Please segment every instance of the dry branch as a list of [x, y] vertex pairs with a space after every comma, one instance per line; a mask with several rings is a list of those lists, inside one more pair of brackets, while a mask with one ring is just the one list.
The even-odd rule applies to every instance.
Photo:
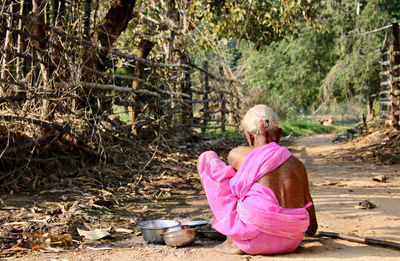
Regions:
[[8, 84], [15, 85], [21, 87], [25, 87], [25, 83], [24, 85], [23, 83], [12, 80], [8, 80], [6, 79], [0, 78], [0, 82], [3, 82]]
[[29, 61], [33, 61], [39, 63], [40, 63], [48, 67], [52, 66], [54, 68], [57, 66], [52, 64], [51, 64], [42, 60], [43, 59], [38, 59], [31, 56], [26, 55], [19, 53], [15, 51], [9, 50], [5, 50], [0, 48], [0, 53], [4, 54], [8, 54], [14, 56], [15, 56], [26, 59]]
[[134, 107], [132, 108], [138, 109], [142, 108], [146, 105], [141, 102], [136, 102], [123, 100], [116, 98], [105, 96], [101, 96], [100, 98], [104, 101], [112, 101], [113, 104], [126, 107], [129, 106]]
[[[86, 70], [99, 75], [110, 78], [115, 78], [132, 81], [138, 81], [142, 83], [147, 83], [146, 81], [137, 77], [124, 75], [107, 73], [96, 70], [91, 68], [87, 66], [86, 66], [81, 67], [85, 70]], [[150, 84], [149, 82], [148, 84]]]
[[226, 121], [225, 119], [221, 120], [220, 119], [216, 119], [201, 117], [193, 117], [194, 120], [199, 120], [217, 122], [226, 122]]
[[0, 96], [0, 104], [7, 102], [14, 101], [22, 101], [23, 99], [23, 97], [19, 96], [7, 96], [9, 97], [5, 97], [1, 98]]
[[35, 24], [41, 25], [46, 29], [51, 31], [65, 38], [66, 41], [70, 40], [74, 40], [82, 45], [97, 49], [97, 50], [110, 53], [123, 58], [130, 60], [134, 60], [152, 67], [163, 67], [176, 68], [195, 69], [200, 71], [206, 74], [210, 77], [216, 80], [223, 80], [231, 82], [240, 82], [234, 79], [222, 79], [203, 69], [193, 64], [177, 64], [157, 63], [144, 58], [140, 58], [140, 57], [113, 49], [108, 48], [92, 42], [71, 34], [68, 34], [62, 31], [48, 25], [41, 23], [30, 17], [14, 13], [5, 12], [4, 14], [13, 16], [17, 18], [25, 20]]
[[215, 98], [210, 98], [212, 99], [198, 100], [188, 100], [184, 99], [183, 101], [187, 103], [202, 103], [217, 102], [226, 101], [225, 99]]
[[[58, 124], [50, 123], [40, 120], [27, 118], [16, 116], [5, 115], [1, 115], [0, 120], [2, 120], [10, 122], [20, 121], [25, 122], [29, 122], [42, 127], [49, 129], [53, 129], [60, 132], [60, 134], [66, 134], [70, 135], [70, 136], [75, 138], [78, 142], [83, 144], [76, 136], [69, 131], [69, 128], [66, 128], [59, 125]], [[107, 158], [99, 153], [93, 150], [85, 145], [82, 145], [76, 144], [68, 140], [64, 139], [61, 135], [59, 139], [62, 142], [69, 145], [82, 151], [90, 154], [100, 159], [105, 160], [112, 162], [112, 158]]]
[[195, 68], [191, 65], [185, 64], [173, 64], [157, 63], [134, 55], [121, 52], [117, 50], [108, 48], [92, 42], [71, 34], [68, 34], [62, 31], [48, 25], [41, 23], [30, 17], [13, 13], [4, 12], [4, 14], [10, 15], [20, 19], [22, 19], [41, 26], [45, 29], [50, 30], [55, 33], [65, 38], [66, 41], [70, 41], [72, 40], [84, 46], [94, 48], [99, 51], [107, 52], [126, 59], [130, 60], [134, 60], [152, 67], [162, 67], [181, 68], [185, 68], [190, 69]]
[[113, 90], [123, 92], [132, 92], [138, 94], [143, 94], [152, 96], [160, 98], [160, 94], [159, 94], [155, 92], [143, 89], [135, 89], [128, 87], [124, 87], [118, 86], [111, 84], [90, 83], [88, 83], [90, 82], [80, 82], [80, 84], [84, 87], [96, 89], [109, 90]]
[[178, 96], [182, 96], [187, 98], [191, 98], [189, 97], [191, 96], [185, 93], [179, 92], [169, 91], [160, 89], [156, 91], [158, 91], [158, 92], [166, 94]]
[[[191, 124], [191, 127], [197, 128], [212, 129], [218, 129], [222, 127], [218, 126], [206, 126], [198, 124]], [[225, 125], [225, 126], [236, 127], [236, 125], [226, 124]]]
[[[137, 77], [116, 74], [106, 73], [93, 69], [87, 66], [85, 66], [81, 67], [85, 70], [110, 78], [115, 78], [133, 81], [138, 81], [143, 84], [147, 86], [152, 86], [154, 85], [147, 81]], [[158, 89], [157, 91], [165, 94], [181, 96], [189, 98], [191, 96], [190, 95], [180, 92], [175, 92], [166, 90]], [[176, 79], [177, 78], [171, 77], [168, 81], [158, 84], [157, 88], [159, 88], [165, 84], [165, 83], [170, 82]], [[121, 88], [125, 88], [127, 87], [123, 87]]]
[[[228, 94], [226, 95], [234, 96], [234, 94], [233, 93], [228, 91], [220, 90], [213, 88], [209, 88], [209, 91], [212, 92], [223, 94]], [[204, 94], [207, 92], [198, 90], [191, 88], [190, 88], [190, 91], [197, 94]]]
[[397, 249], [400, 249], [400, 243], [395, 242], [391, 241], [382, 240], [365, 237], [366, 238], [355, 236], [347, 235], [331, 232], [327, 232], [321, 231], [316, 234], [317, 237], [328, 237], [336, 239], [341, 239], [353, 242], [361, 243], [371, 245], [375, 245], [380, 246], [389, 247]]
[[200, 112], [206, 112], [210, 114], [214, 114], [223, 112], [226, 113], [233, 113], [233, 111], [230, 111], [226, 109], [212, 110], [207, 110], [207, 111], [203, 109], [200, 109]]
[[6, 30], [8, 30], [14, 32], [23, 36], [42, 43], [46, 45], [51, 45], [48, 47], [51, 47], [60, 51], [65, 51], [57, 45], [50, 42], [42, 37], [36, 35], [30, 34], [22, 30], [16, 29], [17, 28], [8, 27], [4, 25], [1, 25], [0, 27]]
[[176, 95], [178, 96], [191, 97], [185, 93], [163, 90], [158, 89], [157, 92], [147, 90], [145, 89], [134, 89], [130, 87], [126, 87], [118, 86], [111, 84], [90, 83], [88, 82], [81, 82], [80, 84], [84, 87], [96, 89], [111, 90], [113, 90], [123, 92], [132, 92], [138, 94], [143, 94], [153, 96], [159, 98], [161, 97], [159, 93], [156, 93], [158, 92], [171, 95]]

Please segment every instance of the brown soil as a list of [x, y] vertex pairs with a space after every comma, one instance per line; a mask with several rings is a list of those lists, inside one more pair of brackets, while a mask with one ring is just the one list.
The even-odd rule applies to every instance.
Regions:
[[[92, 185], [94, 180], [83, 180], [88, 187], [73, 187], [43, 191], [37, 194], [5, 196], [0, 198], [1, 248], [3, 254], [0, 258], [26, 260], [179, 260], [287, 260], [292, 259], [321, 260], [399, 260], [400, 250], [359, 244], [337, 239], [306, 237], [294, 253], [269, 257], [265, 256], [228, 255], [215, 252], [211, 249], [220, 242], [202, 238], [195, 241], [192, 246], [181, 248], [172, 248], [161, 245], [146, 245], [138, 232], [136, 224], [139, 220], [155, 218], [169, 218], [183, 221], [200, 218], [212, 221], [212, 215], [197, 177], [195, 159], [200, 150], [207, 149], [203, 146], [190, 148], [172, 149], [173, 153], [168, 154], [163, 161], [168, 168], [155, 165], [153, 175], [144, 177], [135, 172], [133, 182], [116, 187], [103, 187]], [[376, 153], [370, 152], [365, 148], [372, 146], [376, 151], [383, 142], [392, 142], [384, 132], [375, 132], [362, 139], [344, 143], [332, 143], [333, 135], [320, 135], [296, 139], [289, 147], [293, 153], [303, 161], [308, 172], [312, 194], [316, 208], [320, 231], [328, 231], [400, 242], [400, 211], [398, 200], [400, 193], [400, 165], [383, 165], [393, 163], [376, 157]], [[77, 227], [83, 229], [111, 227], [111, 236], [97, 243], [83, 243], [76, 231]], [[19, 247], [29, 249], [44, 242], [38, 242], [48, 230], [53, 236], [51, 247], [41, 251], [24, 251], [19, 253], [8, 250], [19, 242]], [[208, 143], [208, 148], [215, 149], [221, 154], [226, 153], [229, 146], [221, 141]], [[363, 209], [357, 208], [359, 201], [367, 200], [376, 205], [374, 209]], [[383, 183], [371, 180], [378, 175], [384, 175], [389, 178]], [[115, 232], [118, 227], [132, 229], [134, 233], [125, 233]], [[68, 236], [73, 238], [71, 246]]]

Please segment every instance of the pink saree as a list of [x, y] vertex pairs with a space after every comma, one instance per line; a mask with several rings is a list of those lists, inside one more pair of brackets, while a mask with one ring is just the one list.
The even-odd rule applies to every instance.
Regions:
[[242, 163], [237, 172], [230, 166], [221, 161], [215, 152], [209, 151], [202, 153], [199, 158], [198, 168], [209, 204], [214, 216], [213, 227], [221, 233], [232, 238], [239, 248], [247, 254], [274, 254], [293, 252], [300, 243], [309, 225], [309, 215], [306, 209], [311, 203], [306, 204], [303, 208], [287, 209], [281, 207], [274, 193], [271, 189], [255, 182], [261, 177], [277, 168], [287, 160], [292, 154], [286, 149], [273, 142], [266, 145], [257, 147], [251, 151]]

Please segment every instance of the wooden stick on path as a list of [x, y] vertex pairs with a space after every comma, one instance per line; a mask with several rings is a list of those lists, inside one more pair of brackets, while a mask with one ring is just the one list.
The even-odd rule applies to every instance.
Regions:
[[315, 236], [318, 237], [328, 237], [336, 239], [341, 239], [349, 241], [354, 242], [371, 245], [381, 246], [394, 248], [395, 249], [400, 250], [400, 243], [395, 242], [391, 241], [381, 240], [365, 237], [361, 237], [348, 235], [341, 234], [333, 232], [326, 232], [322, 231], [317, 233]]

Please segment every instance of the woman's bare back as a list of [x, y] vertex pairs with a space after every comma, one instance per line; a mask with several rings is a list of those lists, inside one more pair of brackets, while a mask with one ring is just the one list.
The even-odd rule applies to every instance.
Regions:
[[[292, 156], [279, 167], [260, 178], [257, 183], [271, 188], [274, 192], [281, 206], [285, 208], [300, 208], [305, 206], [308, 202], [312, 202], [312, 198], [310, 194], [307, 175], [303, 164], [296, 157]], [[242, 162], [254, 147], [248, 146], [240, 146], [231, 151], [228, 156], [228, 162], [236, 171], [240, 166]], [[314, 235], [318, 227], [316, 219], [314, 206], [313, 205], [307, 209], [310, 216], [310, 225], [307, 231], [307, 234]]]

